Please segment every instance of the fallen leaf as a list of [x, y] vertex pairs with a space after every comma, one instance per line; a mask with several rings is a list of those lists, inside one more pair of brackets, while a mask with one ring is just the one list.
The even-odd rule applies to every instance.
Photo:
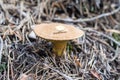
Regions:
[[100, 74], [95, 71], [96, 70], [92, 70], [90, 71], [93, 76], [100, 80], [101, 80]]
[[82, 66], [79, 59], [78, 60], [77, 56], [74, 56], [74, 60], [77, 66], [82, 67]]
[[27, 80], [28, 75], [24, 74], [23, 73], [20, 77], [20, 80]]
[[30, 74], [26, 75], [27, 74], [23, 74], [20, 76], [20, 80], [36, 80], [35, 75], [34, 74]]

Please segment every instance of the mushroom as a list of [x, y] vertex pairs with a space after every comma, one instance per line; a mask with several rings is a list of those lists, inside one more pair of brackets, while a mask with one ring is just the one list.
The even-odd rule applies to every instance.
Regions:
[[79, 37], [83, 36], [84, 32], [83, 31], [79, 29], [74, 27], [75, 26], [59, 23], [41, 23], [43, 24], [36, 25], [34, 29], [34, 31], [36, 34], [37, 35], [42, 38], [43, 38], [52, 42], [53, 46], [53, 52], [58, 56], [63, 56], [61, 55], [65, 52], [63, 51], [66, 51], [66, 46], [68, 41], [71, 40], [75, 39]]

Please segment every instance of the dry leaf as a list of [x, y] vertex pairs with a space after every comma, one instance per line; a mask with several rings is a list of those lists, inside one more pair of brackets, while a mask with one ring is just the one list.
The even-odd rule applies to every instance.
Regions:
[[120, 34], [120, 31], [119, 30], [109, 29], [105, 31], [110, 32]]
[[77, 56], [74, 56], [74, 60], [77, 66], [82, 67], [82, 66], [79, 59], [78, 60]]
[[28, 75], [24, 74], [23, 73], [20, 77], [20, 80], [27, 80]]
[[20, 80], [36, 80], [35, 75], [34, 74], [30, 74], [26, 75], [27, 74], [23, 74], [20, 76]]
[[99, 74], [94, 70], [92, 70], [90, 71], [93, 76], [100, 80], [101, 80], [101, 78]]

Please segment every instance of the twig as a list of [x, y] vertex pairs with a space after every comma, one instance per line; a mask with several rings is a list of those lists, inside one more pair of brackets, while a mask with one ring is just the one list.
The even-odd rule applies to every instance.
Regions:
[[120, 52], [119, 53], [120, 49], [117, 45], [116, 51], [115, 54], [115, 56], [111, 59], [108, 60], [112, 62], [113, 61], [119, 56]]
[[35, 64], [27, 71], [24, 73], [26, 74], [33, 70], [34, 67], [40, 63], [38, 62]]
[[114, 42], [115, 43], [119, 46], [120, 46], [120, 42], [117, 41], [113, 38], [107, 35], [102, 33], [89, 28], [85, 28], [84, 30], [92, 31], [99, 34], [99, 35], [103, 35], [102, 36], [107, 38]]
[[45, 66], [56, 72], [61, 75], [67, 80], [74, 80], [69, 76], [68, 76], [65, 74], [57, 70], [50, 67], [46, 64], [44, 64]]
[[120, 7], [118, 7], [118, 8], [110, 12], [99, 15], [91, 18], [80, 19], [82, 18], [76, 20], [70, 19], [72, 18], [68, 19], [64, 19], [58, 18], [53, 18], [53, 21], [59, 21], [66, 22], [73, 23], [86, 22], [93, 21], [100, 18], [109, 16], [114, 14], [118, 12], [119, 10], [120, 12]]
[[1, 63], [2, 55], [3, 45], [3, 41], [0, 35], [0, 65]]

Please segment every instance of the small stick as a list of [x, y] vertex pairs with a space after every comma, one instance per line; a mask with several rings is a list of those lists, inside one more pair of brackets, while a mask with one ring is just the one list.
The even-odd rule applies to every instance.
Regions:
[[45, 65], [45, 66], [56, 72], [61, 75], [67, 80], [74, 80], [69, 76], [68, 76], [65, 74], [57, 70], [50, 67], [46, 64]]
[[91, 18], [80, 19], [82, 18], [76, 20], [70, 19], [72, 18], [68, 19], [64, 19], [58, 18], [53, 18], [53, 21], [60, 21], [64, 22], [75, 23], [86, 22], [93, 21], [100, 18], [109, 16], [114, 14], [120, 11], [120, 7], [118, 7], [118, 8], [114, 10], [111, 12], [105, 13]]
[[1, 63], [2, 55], [3, 45], [3, 41], [0, 35], [0, 65]]
[[84, 30], [92, 31], [99, 34], [99, 35], [103, 35], [102, 36], [107, 38], [114, 42], [115, 43], [119, 46], [120, 46], [120, 42], [117, 41], [113, 38], [107, 35], [102, 33], [89, 28], [84, 28]]

